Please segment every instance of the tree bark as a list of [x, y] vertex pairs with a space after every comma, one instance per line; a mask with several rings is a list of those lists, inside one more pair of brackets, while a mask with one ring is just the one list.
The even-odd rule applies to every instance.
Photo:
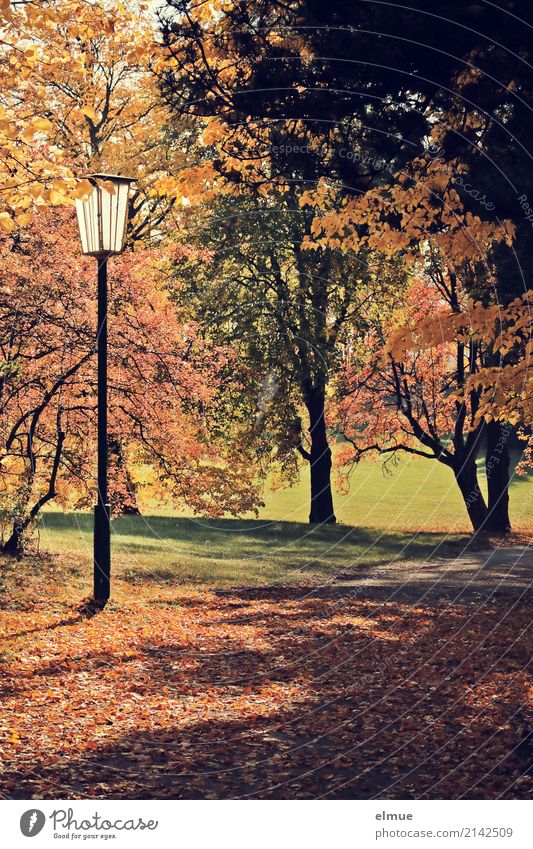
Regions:
[[24, 529], [20, 521], [15, 520], [11, 534], [7, 541], [3, 544], [2, 549], [3, 553], [18, 557], [22, 556], [23, 550], [23, 533]]
[[336, 522], [334, 511], [331, 481], [332, 455], [328, 440], [325, 419], [325, 391], [320, 388], [314, 388], [305, 403], [309, 412], [311, 448], [309, 457], [311, 482], [311, 503], [309, 519], [309, 523], [332, 524]]
[[108, 443], [110, 469], [119, 485], [123, 485], [124, 491], [119, 494], [115, 494], [111, 496], [112, 512], [121, 515], [141, 515], [138, 505], [135, 487], [128, 469], [121, 440], [118, 438], [111, 438]]
[[[19, 513], [15, 518], [11, 535], [2, 547], [2, 552], [16, 556], [22, 556], [23, 552], [24, 535], [31, 524], [39, 514], [42, 507], [55, 497], [56, 493], [55, 488], [66, 434], [61, 427], [61, 419], [62, 411], [59, 407], [57, 415], [58, 436], [47, 490], [33, 505], [29, 512], [23, 514]], [[32, 444], [32, 438], [30, 434], [29, 441], [29, 452], [32, 459], [32, 480], [35, 473], [35, 462]], [[26, 499], [26, 509], [28, 504], [28, 499]]]
[[486, 527], [488, 531], [499, 534], [507, 534], [512, 530], [509, 515], [509, 467], [510, 463], [509, 448], [509, 442], [512, 431], [510, 425], [495, 421], [490, 421], [486, 427], [486, 471], [488, 494], [488, 512], [486, 522]]
[[477, 532], [485, 527], [487, 518], [487, 507], [478, 482], [475, 459], [470, 458], [458, 463], [454, 471], [456, 480], [462, 494], [473, 529]]

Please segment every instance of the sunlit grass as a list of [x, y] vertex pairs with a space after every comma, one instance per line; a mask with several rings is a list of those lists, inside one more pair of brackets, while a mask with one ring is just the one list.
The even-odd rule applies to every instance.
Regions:
[[[402, 560], [422, 559], [462, 552], [468, 541], [469, 528], [465, 510], [450, 471], [436, 463], [404, 460], [388, 474], [375, 463], [361, 464], [354, 472], [350, 493], [336, 496], [337, 525], [313, 528], [306, 523], [308, 508], [308, 481], [305, 471], [299, 484], [290, 489], [265, 492], [265, 506], [257, 519], [234, 519], [214, 520], [153, 510], [139, 517], [124, 516], [113, 520], [113, 569], [115, 577], [136, 585], [148, 582], [159, 584], [206, 584], [296, 583], [333, 580], [338, 574]], [[87, 513], [64, 514], [56, 511], [44, 513], [39, 533], [41, 550], [68, 557], [70, 581], [78, 576], [83, 584], [90, 573], [92, 550], [92, 516]], [[533, 503], [528, 480], [517, 480], [511, 485], [511, 507], [515, 527], [532, 527]]]

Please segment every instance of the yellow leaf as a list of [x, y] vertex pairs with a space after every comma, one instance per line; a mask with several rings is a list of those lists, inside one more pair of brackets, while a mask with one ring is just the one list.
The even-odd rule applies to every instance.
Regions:
[[15, 225], [10, 215], [6, 212], [0, 212], [0, 228], [5, 232], [10, 233], [14, 229]]
[[106, 191], [111, 195], [115, 195], [116, 192], [115, 187], [112, 181], [106, 180], [97, 180], [98, 184]]
[[83, 115], [87, 117], [92, 121], [94, 122], [98, 120], [96, 113], [91, 107], [84, 107], [81, 111]]
[[31, 213], [21, 213], [16, 217], [16, 221], [19, 226], [23, 227], [27, 225], [32, 222], [32, 217]]
[[44, 118], [37, 118], [32, 121], [32, 125], [36, 131], [49, 131], [52, 127], [52, 123], [48, 119]]
[[52, 205], [59, 205], [63, 204], [68, 203], [69, 200], [65, 193], [57, 190], [53, 188], [50, 192], [50, 201]]
[[80, 199], [84, 198], [92, 193], [94, 187], [90, 181], [86, 179], [82, 179], [77, 185], [74, 191], [75, 198]]

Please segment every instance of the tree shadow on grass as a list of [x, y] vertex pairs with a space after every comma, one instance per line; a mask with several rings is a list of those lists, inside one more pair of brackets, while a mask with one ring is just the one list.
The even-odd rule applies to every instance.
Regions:
[[[411, 543], [412, 547], [433, 550], [446, 547], [456, 548], [467, 543], [471, 538], [465, 534], [448, 534], [444, 532], [383, 532], [377, 529], [339, 524], [314, 526], [304, 523], [285, 521], [267, 522], [263, 520], [209, 519], [205, 520], [152, 515], [116, 517], [112, 524], [114, 538], [119, 543], [121, 537], [139, 537], [173, 541], [201, 547], [210, 542], [218, 542], [218, 547], [243, 545], [244, 554], [248, 548], [265, 545], [274, 546], [290, 545], [305, 540], [320, 544], [332, 545], [339, 542], [367, 544], [379, 541], [384, 548], [394, 550], [401, 544]], [[92, 516], [84, 513], [72, 513], [66, 514], [56, 512], [43, 514], [43, 528], [55, 531], [92, 533]], [[212, 555], [204, 552], [204, 556]]]
[[[208, 583], [212, 572], [213, 581], [235, 582], [236, 570], [245, 576], [248, 563], [258, 581], [281, 581], [285, 573], [302, 571], [326, 576], [337, 570], [351, 568], [357, 571], [397, 560], [425, 559], [451, 555], [479, 547], [481, 542], [465, 535], [450, 535], [439, 533], [382, 532], [376, 529], [355, 527], [345, 525], [317, 526], [293, 522], [271, 522], [231, 519], [211, 520], [207, 523], [185, 518], [153, 516], [136, 517], [124, 516], [113, 521], [113, 548], [119, 558], [133, 558], [134, 564], [129, 564], [123, 577], [134, 582], [153, 571], [155, 578], [171, 582], [173, 570], [182, 583]], [[88, 514], [45, 514], [43, 526], [50, 531], [86, 534], [92, 534], [92, 524]], [[176, 555], [176, 563], [156, 563], [158, 555], [167, 558]], [[146, 567], [154, 559], [153, 570]]]

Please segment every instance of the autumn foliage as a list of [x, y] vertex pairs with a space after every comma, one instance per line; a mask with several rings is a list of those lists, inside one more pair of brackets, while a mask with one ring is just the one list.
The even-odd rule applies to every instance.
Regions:
[[[92, 291], [94, 275], [93, 260], [79, 258], [71, 214], [47, 212], [36, 217], [31, 234], [5, 235], [1, 242], [4, 282], [1, 305], [3, 369], [2, 376], [2, 493], [6, 542], [18, 550], [21, 535], [37, 517], [40, 509], [52, 499], [66, 508], [90, 507], [94, 496], [96, 412], [95, 303]], [[231, 351], [204, 343], [194, 323], [178, 315], [164, 287], [163, 267], [169, 258], [148, 250], [125, 254], [113, 264], [109, 318], [110, 348], [109, 435], [112, 464], [112, 501], [116, 509], [137, 507], [146, 498], [187, 504], [210, 515], [253, 509], [259, 502], [249, 459], [230, 442], [212, 435], [219, 395], [230, 378]]]
[[[444, 19], [441, 2], [426, 0], [423, 11], [405, 4], [306, 0], [172, 0], [159, 4], [131, 0], [0, 1], [0, 607], [1, 647], [0, 794], [3, 798], [388, 798], [525, 798], [532, 790], [527, 549], [514, 549], [512, 475], [529, 473], [533, 459], [531, 216], [532, 61], [528, 33], [510, 25], [528, 6], [519, 0], [499, 19], [497, 5], [452, 1]], [[51, 554], [38, 536], [53, 508], [87, 523], [96, 498], [97, 368], [96, 259], [82, 255], [72, 206], [89, 192], [94, 171], [131, 176], [125, 251], [109, 260], [108, 454], [113, 533], [142, 522], [144, 538], [113, 549], [112, 597], [104, 609], [88, 595], [92, 557], [74, 549]], [[454, 558], [431, 536], [427, 562], [410, 562], [409, 539], [389, 540], [379, 500], [368, 505], [380, 518], [378, 551], [368, 562], [349, 550], [349, 571], [334, 572], [335, 544], [375, 546], [358, 515], [352, 528], [338, 527], [334, 483], [348, 491], [357, 464], [372, 459], [390, 471], [401, 454], [443, 466], [462, 502], [469, 536], [454, 535]], [[292, 517], [282, 514], [269, 535], [239, 538], [236, 517], [258, 517], [266, 489], [293, 485], [305, 469], [312, 527], [285, 534]], [[152, 513], [193, 515], [203, 574], [188, 570], [183, 547], [166, 569], [153, 541]], [[302, 539], [323, 547], [316, 561], [294, 551]], [[223, 524], [228, 537], [213, 554], [209, 543]], [[159, 526], [171, 556], [174, 527]], [[202, 518], [222, 520], [204, 539]], [[140, 551], [151, 560], [151, 571], [133, 562]], [[226, 573], [231, 546], [244, 550]]]
[[118, 603], [92, 619], [62, 601], [60, 594], [43, 604], [40, 593], [52, 564], [41, 563], [39, 573], [17, 588], [16, 575], [8, 576], [18, 608], [0, 613], [6, 655], [0, 671], [5, 693], [0, 742], [3, 792], [10, 798], [327, 798], [525, 798], [533, 781], [527, 773], [531, 682], [528, 672], [528, 614], [521, 597], [499, 596], [485, 603], [463, 597], [455, 603], [368, 599], [325, 588], [235, 588], [222, 593], [182, 588], [117, 587]]
[[[474, 203], [464, 187], [476, 165], [475, 156], [450, 144], [450, 135], [490, 133], [497, 119], [448, 95], [448, 89], [417, 78], [418, 94], [400, 85], [405, 104], [380, 116], [390, 130], [382, 136], [375, 132], [380, 119], [362, 103], [346, 103], [336, 92], [359, 82], [360, 69], [341, 71], [323, 55], [333, 35], [322, 25], [313, 30], [315, 10], [300, 2], [292, 10], [261, 0], [250, 17], [239, 3], [168, 3], [157, 20], [144, 2], [52, 2], [3, 5], [0, 220], [7, 292], [10, 274], [20, 281], [4, 302], [4, 318], [15, 315], [15, 350], [5, 332], [5, 379], [12, 387], [3, 415], [6, 426], [4, 510], [14, 522], [33, 520], [48, 500], [84, 507], [91, 501], [93, 410], [77, 392], [93, 394], [89, 265], [73, 261], [76, 241], [62, 212], [47, 221], [59, 234], [45, 243], [45, 209], [68, 207], [88, 189], [83, 174], [89, 169], [125, 172], [136, 178], [130, 204], [129, 252], [118, 263], [113, 348], [117, 371], [110, 448], [117, 505], [132, 510], [145, 483], [197, 509], [235, 514], [258, 506], [257, 482], [275, 467], [291, 482], [302, 459], [311, 469], [311, 522], [335, 522], [331, 476], [331, 444], [339, 431], [354, 450], [340, 452], [340, 462], [403, 450], [428, 455], [452, 467], [474, 530], [509, 531], [507, 456], [500, 464], [490, 453], [509, 429], [528, 442], [530, 414], [530, 299], [504, 269], [506, 255], [523, 236], [517, 215], [494, 216], [478, 191]], [[479, 85], [479, 78], [451, 65], [445, 69], [458, 93]], [[488, 503], [478, 492], [476, 462], [487, 443]], [[275, 375], [277, 398], [267, 417], [261, 411], [262, 386]], [[369, 94], [386, 101], [388, 80], [373, 69], [368, 80]], [[43, 271], [24, 305], [21, 281], [33, 278], [37, 254]], [[162, 337], [162, 362], [143, 339], [156, 332]], [[419, 137], [411, 151], [400, 141], [404, 124]], [[26, 353], [31, 322], [36, 322], [38, 353]], [[332, 90], [314, 80], [312, 68], [317, 61]], [[38, 370], [49, 368], [59, 386], [49, 385]], [[408, 71], [416, 60], [406, 50], [400, 58]], [[328, 121], [301, 117], [331, 110]], [[285, 89], [278, 78], [282, 70], [294, 84]], [[61, 293], [67, 276], [75, 278], [68, 294]], [[54, 295], [42, 313], [45, 287]], [[61, 362], [75, 369], [66, 381]], [[220, 336], [226, 333], [233, 340], [232, 352]], [[21, 364], [36, 371], [26, 380]], [[250, 307], [250, 291], [262, 308]], [[357, 144], [369, 153], [356, 159]]]

